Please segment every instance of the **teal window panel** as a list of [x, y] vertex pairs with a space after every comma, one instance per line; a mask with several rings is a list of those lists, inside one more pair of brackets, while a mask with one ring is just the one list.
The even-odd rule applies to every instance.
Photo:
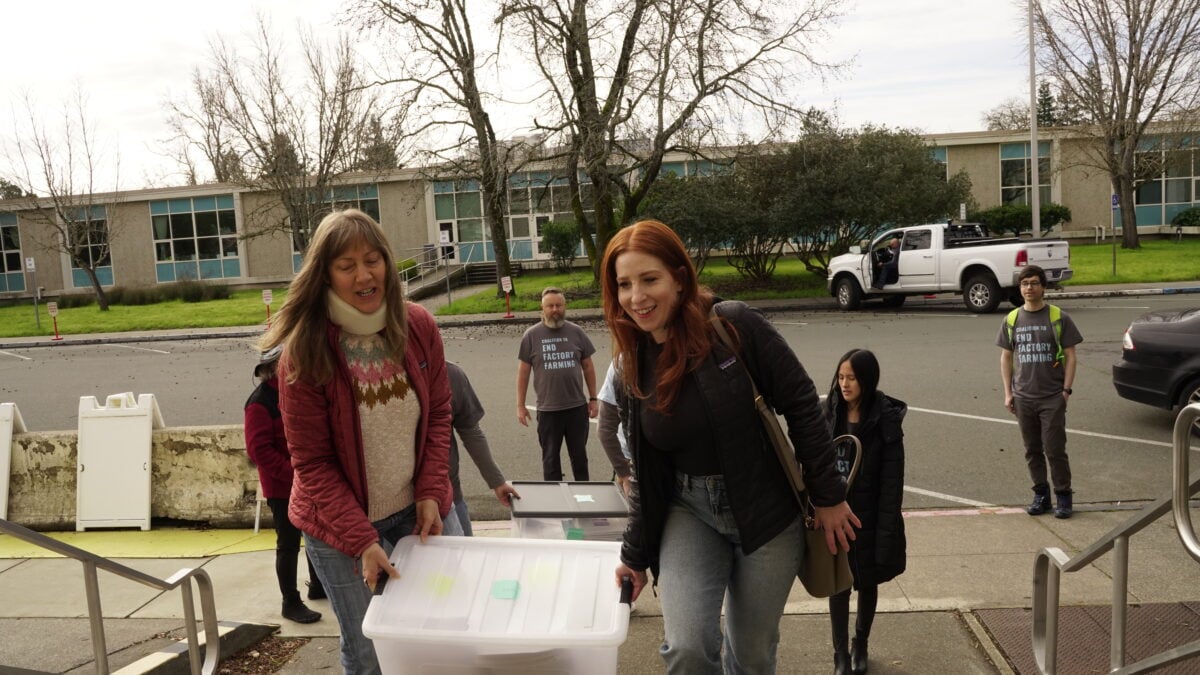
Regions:
[[517, 188], [526, 188], [530, 186], [530, 180], [529, 175], [525, 172], [520, 172], [511, 175], [509, 181], [510, 187]]
[[[87, 274], [83, 269], [72, 268], [72, 283], [74, 288], [91, 288], [91, 282]], [[111, 286], [113, 282], [112, 266], [96, 267], [96, 275], [99, 281], [102, 286]]]
[[947, 156], [947, 147], [932, 147], [930, 151], [931, 158], [939, 162], [945, 163], [948, 161]]
[[1051, 149], [1051, 142], [1047, 141], [1039, 141], [1038, 148], [1038, 153], [1039, 157], [1049, 157]]
[[1162, 213], [1162, 209], [1160, 205], [1148, 205], [1146, 206], [1139, 206], [1135, 207], [1136, 219], [1137, 226], [1158, 225], [1163, 224]]
[[1165, 206], [1164, 224], [1170, 224], [1175, 217], [1180, 213], [1189, 209], [1192, 208], [1191, 204], [1173, 204]]
[[194, 261], [180, 262], [175, 263], [175, 275], [177, 280], [196, 280], [199, 278], [195, 260]]
[[174, 199], [169, 201], [169, 209], [171, 213], [187, 213], [192, 211], [191, 199]]
[[1008, 143], [1000, 145], [1000, 155], [1001, 159], [1022, 159], [1028, 157], [1027, 144], [1021, 143]]
[[356, 186], [339, 186], [332, 189], [332, 201], [342, 202], [351, 201], [356, 201], [358, 197], [358, 191]]
[[158, 263], [156, 266], [156, 279], [158, 283], [175, 282], [175, 271], [173, 263]]
[[532, 241], [528, 239], [521, 239], [519, 240], [508, 240], [510, 260], [533, 260]]
[[544, 186], [549, 185], [552, 179], [551, 173], [548, 171], [533, 171], [528, 173], [530, 186]]
[[438, 194], [434, 196], [435, 208], [435, 217], [439, 220], [449, 220], [455, 218], [455, 202], [453, 194]]
[[433, 190], [435, 194], [454, 193], [454, 181], [435, 181], [433, 184]]
[[233, 195], [220, 195], [216, 197], [216, 202], [217, 208], [222, 210], [234, 208], [234, 200]]
[[223, 272], [220, 260], [203, 260], [199, 262], [199, 271], [200, 279], [217, 279], [222, 278]]
[[193, 207], [195, 211], [209, 211], [216, 210], [216, 197], [200, 197], [193, 199]]
[[3, 275], [6, 281], [7, 291], [10, 292], [19, 292], [24, 291], [26, 287], [25, 284], [24, 274], [20, 272], [4, 274]]
[[17, 218], [16, 214], [10, 213], [0, 213], [0, 225], [17, 225]]
[[223, 276], [226, 278], [233, 278], [241, 276], [240, 269], [240, 261], [237, 259], [226, 259], [221, 261], [223, 272]]
[[664, 162], [661, 166], [660, 175], [666, 176], [668, 174], [672, 174], [678, 177], [683, 177], [686, 175], [685, 170], [685, 164], [682, 162]]
[[165, 215], [169, 213], [169, 207], [168, 202], [164, 200], [158, 201], [150, 201], [150, 213], [153, 215]]
[[487, 245], [481, 242], [474, 242], [470, 243], [464, 243], [459, 246], [460, 261], [464, 263], [481, 262], [485, 262], [485, 250]]
[[293, 256], [293, 272], [298, 273], [302, 266], [303, 262], [303, 258], [302, 254], [294, 253]]
[[467, 192], [478, 192], [480, 189], [480, 184], [478, 180], [470, 179], [472, 180], [461, 181], [458, 187], [458, 191]]
[[371, 199], [378, 198], [378, 190], [376, 184], [370, 184], [366, 185], [362, 185], [358, 186], [358, 194], [360, 198], [369, 198]]

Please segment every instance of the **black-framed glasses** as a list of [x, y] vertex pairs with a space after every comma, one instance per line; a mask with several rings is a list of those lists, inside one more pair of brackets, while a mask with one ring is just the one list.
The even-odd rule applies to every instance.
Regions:
[[1021, 281], [1019, 285], [1023, 288], [1029, 288], [1038, 287], [1042, 285], [1039, 280], [1033, 279], [1035, 280], [1029, 280]]

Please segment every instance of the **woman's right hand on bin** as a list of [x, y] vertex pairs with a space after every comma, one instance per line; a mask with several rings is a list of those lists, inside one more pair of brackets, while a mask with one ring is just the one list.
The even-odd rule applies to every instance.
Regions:
[[620, 587], [623, 578], [627, 577], [631, 578], [633, 586], [631, 601], [636, 601], [647, 582], [647, 575], [645, 571], [638, 571], [631, 568], [623, 563], [619, 563], [615, 571], [615, 578], [617, 586]]
[[373, 593], [380, 571], [384, 572], [390, 577], [394, 579], [400, 578], [400, 573], [390, 563], [387, 555], [379, 543], [372, 543], [360, 556], [362, 577], [369, 590]]

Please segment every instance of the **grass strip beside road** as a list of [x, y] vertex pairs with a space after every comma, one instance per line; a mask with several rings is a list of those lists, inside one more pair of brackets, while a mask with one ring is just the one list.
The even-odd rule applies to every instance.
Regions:
[[[266, 317], [261, 290], [236, 291], [230, 299], [193, 303], [175, 301], [139, 306], [113, 305], [109, 312], [102, 312], [94, 305], [59, 310], [59, 334], [67, 335], [173, 329], [263, 325]], [[1200, 239], [1192, 238], [1178, 243], [1168, 240], [1143, 240], [1141, 249], [1130, 251], [1116, 247], [1116, 275], [1112, 275], [1113, 251], [1111, 243], [1071, 243], [1071, 265], [1076, 275], [1066, 286], [1159, 282], [1194, 282], [1200, 279]], [[806, 271], [798, 259], [783, 256], [772, 279], [764, 283], [748, 282], [724, 259], [712, 259], [701, 274], [701, 281], [723, 297], [747, 300], [776, 298], [827, 297], [824, 277]], [[582, 268], [571, 273], [531, 272], [514, 279], [513, 311], [531, 311], [539, 309], [541, 288], [555, 285], [566, 290], [573, 308], [599, 307], [600, 291], [593, 287], [590, 272]], [[53, 328], [44, 303], [39, 303], [40, 331], [36, 324], [32, 303], [26, 300], [15, 305], [0, 307], [0, 337], [53, 336]], [[439, 310], [439, 315], [504, 313], [506, 301], [489, 290], [465, 298], [455, 294], [455, 303]], [[286, 289], [274, 289], [273, 311], [279, 309], [285, 296]]]

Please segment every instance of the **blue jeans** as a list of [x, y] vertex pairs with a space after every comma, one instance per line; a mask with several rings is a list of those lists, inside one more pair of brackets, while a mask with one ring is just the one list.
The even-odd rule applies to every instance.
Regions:
[[[742, 674], [774, 674], [780, 621], [802, 557], [804, 541], [799, 517], [769, 543], [746, 555], [741, 549], [738, 531], [726, 496], [723, 476], [690, 476], [677, 472], [675, 497], [670, 505], [661, 543], [659, 588], [664, 621], [665, 641], [659, 650], [666, 663], [666, 672], [693, 675], [709, 673]], [[725, 635], [721, 630], [722, 603], [725, 607]]]
[[[305, 545], [330, 602], [340, 628], [340, 660], [346, 675], [379, 675], [381, 671], [372, 641], [362, 634], [362, 623], [372, 596], [371, 592], [363, 582], [358, 558], [348, 556], [305, 532]], [[389, 557], [400, 538], [411, 535], [416, 524], [415, 505], [411, 505], [402, 511], [372, 523], [379, 535], [379, 543]], [[462, 530], [453, 509], [443, 521], [443, 535], [462, 535]]]
[[454, 505], [453, 512], [456, 514], [458, 522], [461, 527], [463, 536], [473, 536], [473, 532], [469, 515], [468, 508], [464, 498], [460, 497], [454, 501]]

